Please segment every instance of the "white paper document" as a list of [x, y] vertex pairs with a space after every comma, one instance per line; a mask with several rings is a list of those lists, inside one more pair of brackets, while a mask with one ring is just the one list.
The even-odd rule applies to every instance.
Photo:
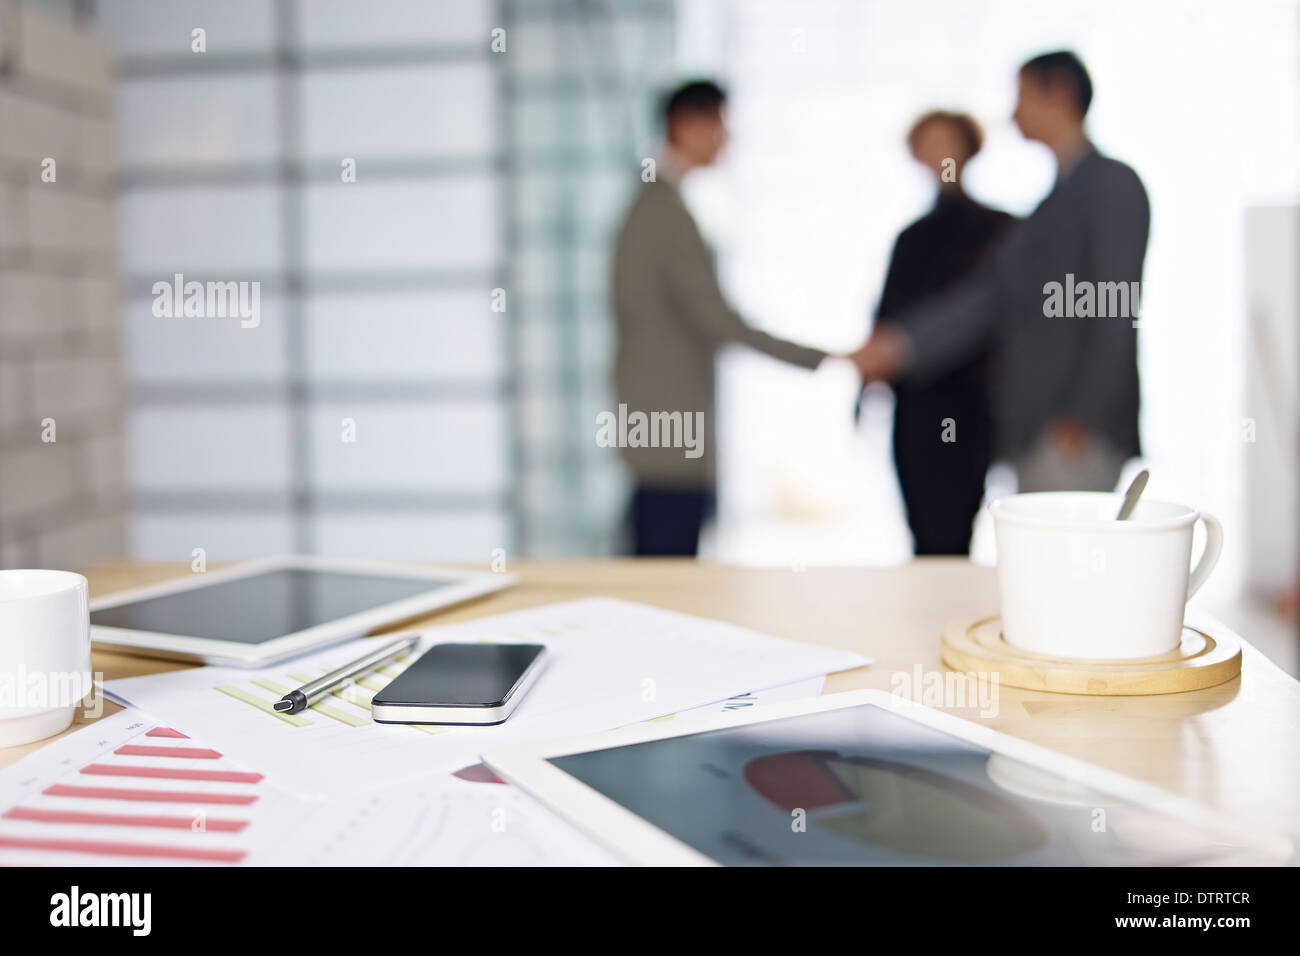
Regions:
[[[322, 802], [313, 812], [310, 823], [252, 860], [256, 863], [293, 861], [302, 865], [383, 865], [602, 866], [623, 864], [618, 857], [521, 790], [498, 779], [480, 763], [449, 774], [437, 774], [367, 793], [345, 795]], [[818, 696], [824, 685], [823, 676], [754, 692], [747, 692], [682, 713], [741, 710], [761, 704]], [[654, 720], [673, 720], [677, 715], [667, 715]]]
[[251, 864], [310, 866], [598, 866], [621, 865], [622, 860], [517, 787], [498, 781], [469, 782], [446, 773], [416, 779], [375, 791], [342, 795], [322, 802], [313, 809], [307, 825], [296, 830], [289, 838], [252, 857]]
[[[747, 709], [763, 704], [804, 699], [819, 696], [825, 686], [825, 676], [817, 677], [735, 695], [725, 699], [683, 711], [681, 715], [709, 713], [729, 713]], [[659, 722], [671, 720], [679, 714], [673, 714], [653, 719]]]
[[[205, 742], [130, 708], [56, 740], [0, 773], [0, 865], [134, 866], [139, 865], [283, 865], [604, 866], [621, 864], [620, 858], [522, 791], [499, 780], [480, 764], [428, 775], [379, 789], [318, 799], [295, 796], [280, 789], [274, 777], [235, 762]], [[749, 692], [693, 710], [730, 710], [819, 695], [825, 679], [818, 677], [756, 692]]]
[[51, 743], [0, 774], [0, 865], [136, 866], [141, 865], [343, 865], [360, 864], [435, 865], [615, 865], [619, 859], [519, 789], [479, 775], [438, 774], [382, 790], [325, 801], [294, 796], [277, 788], [273, 777], [236, 763], [204, 742], [129, 708]]
[[[279, 785], [302, 796], [344, 795], [476, 764], [482, 750], [609, 729], [713, 703], [759, 689], [794, 683], [871, 663], [861, 655], [784, 640], [727, 624], [613, 599], [594, 598], [429, 629], [423, 635], [419, 651], [326, 698], [299, 715], [274, 714], [270, 704], [290, 690], [361, 655], [374, 641], [364, 638], [261, 671], [208, 667], [107, 682], [107, 695], [190, 731], [235, 759], [273, 774]], [[430, 645], [455, 641], [536, 642], [547, 644], [549, 663], [535, 686], [504, 725], [478, 727], [378, 725], [371, 721], [369, 699]]]

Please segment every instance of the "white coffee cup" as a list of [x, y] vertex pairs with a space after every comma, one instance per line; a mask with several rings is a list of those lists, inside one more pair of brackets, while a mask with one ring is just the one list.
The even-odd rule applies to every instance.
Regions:
[[92, 690], [91, 651], [87, 580], [80, 574], [55, 570], [0, 570], [0, 747], [16, 746], [57, 734], [70, 726], [80, 701]]
[[[1122, 494], [1070, 492], [1015, 494], [991, 503], [996, 538], [1002, 633], [1009, 645], [1052, 658], [1119, 660], [1159, 657], [1176, 649], [1181, 641], [1186, 603], [1205, 582], [1217, 562], [1222, 546], [1222, 525], [1213, 516], [1179, 504], [1141, 499], [1129, 521], [1116, 521]], [[1189, 570], [1194, 526], [1200, 520], [1207, 534], [1203, 553], [1194, 570]]]

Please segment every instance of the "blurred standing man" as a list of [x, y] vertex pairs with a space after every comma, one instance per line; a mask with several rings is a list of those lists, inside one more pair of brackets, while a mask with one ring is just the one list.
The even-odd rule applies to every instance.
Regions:
[[[893, 439], [894, 460], [917, 555], [967, 555], [973, 522], [983, 496], [986, 473], [991, 462], [993, 442], [989, 405], [988, 358], [982, 351], [923, 385], [896, 381]], [[982, 148], [982, 131], [970, 115], [935, 110], [917, 119], [906, 138], [914, 159], [933, 173], [938, 189], [933, 208], [897, 236], [876, 319], [906, 321], [908, 311], [967, 276], [987, 260], [1014, 220], [1008, 214], [982, 205], [964, 193], [961, 178], [966, 163]]]
[[715, 356], [721, 345], [743, 343], [778, 359], [812, 370], [827, 354], [774, 337], [749, 326], [727, 303], [719, 286], [711, 254], [679, 192], [678, 184], [689, 171], [712, 164], [726, 143], [725, 92], [713, 82], [699, 81], [681, 86], [668, 97], [662, 110], [667, 143], [651, 179], [640, 188], [618, 234], [613, 263], [613, 302], [618, 335], [615, 375], [616, 395], [628, 418], [680, 414], [683, 420], [702, 422], [704, 431], [700, 445], [690, 450], [629, 435], [618, 444], [636, 479], [630, 517], [637, 555], [695, 555], [701, 527], [715, 506]]
[[882, 326], [852, 358], [864, 378], [925, 382], [967, 358], [994, 336], [996, 365], [993, 394], [1000, 449], [1017, 470], [1021, 491], [1114, 489], [1125, 460], [1140, 453], [1138, 429], [1139, 393], [1136, 346], [1139, 289], [1148, 236], [1149, 206], [1144, 186], [1131, 168], [1098, 152], [1087, 139], [1083, 123], [1092, 99], [1092, 84], [1084, 65], [1072, 52], [1054, 52], [1033, 58], [1021, 67], [1015, 120], [1025, 138], [1048, 145], [1059, 167], [1054, 188], [1028, 219], [1018, 226], [986, 272], [910, 313], [906, 322]]

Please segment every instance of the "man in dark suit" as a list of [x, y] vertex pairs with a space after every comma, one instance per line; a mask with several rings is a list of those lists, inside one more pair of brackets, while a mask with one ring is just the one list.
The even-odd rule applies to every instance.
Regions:
[[1098, 152], [1088, 140], [1083, 124], [1092, 98], [1092, 83], [1084, 66], [1073, 53], [1055, 52], [1030, 59], [1021, 69], [1015, 120], [1025, 137], [1046, 144], [1056, 159], [1059, 174], [1052, 190], [1030, 217], [1016, 228], [986, 271], [919, 307], [902, 322], [881, 325], [853, 358], [864, 380], [930, 381], [992, 342], [996, 350], [993, 392], [999, 451], [1013, 463], [1023, 490], [1113, 490], [1125, 460], [1140, 453], [1136, 323], [1149, 224], [1149, 206], [1144, 186], [1131, 168]]

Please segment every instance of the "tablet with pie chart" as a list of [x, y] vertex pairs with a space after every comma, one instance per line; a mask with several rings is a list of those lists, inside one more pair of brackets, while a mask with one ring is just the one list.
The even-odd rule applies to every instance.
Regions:
[[484, 754], [484, 761], [502, 777], [522, 787], [632, 862], [645, 864], [978, 866], [1280, 864], [1294, 860], [1295, 848], [1286, 836], [1261, 831], [1179, 796], [884, 692], [859, 691], [761, 707], [738, 714], [691, 716], [543, 746]]

